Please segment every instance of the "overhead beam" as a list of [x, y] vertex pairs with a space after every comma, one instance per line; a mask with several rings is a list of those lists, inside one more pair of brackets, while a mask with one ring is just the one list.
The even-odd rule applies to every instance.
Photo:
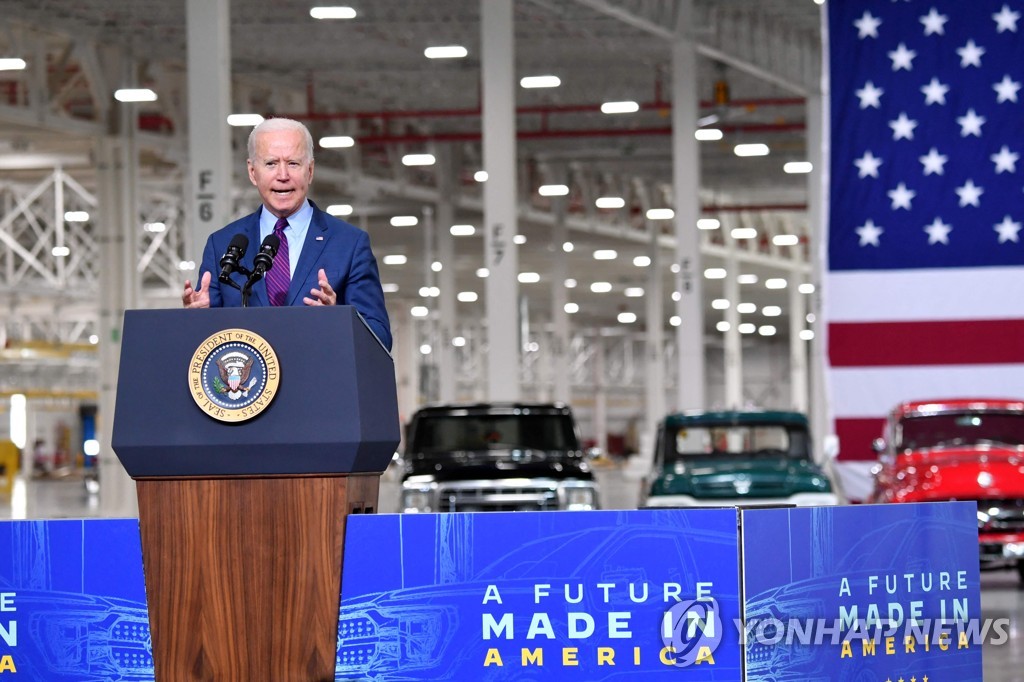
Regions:
[[[808, 96], [809, 88], [784, 76], [766, 70], [754, 63], [723, 51], [700, 41], [695, 39], [697, 51], [700, 55], [723, 63], [733, 68], [802, 96]], [[674, 28], [667, 27], [635, 14], [606, 0], [574, 0], [579, 4], [667, 41], [672, 41], [675, 36]]]

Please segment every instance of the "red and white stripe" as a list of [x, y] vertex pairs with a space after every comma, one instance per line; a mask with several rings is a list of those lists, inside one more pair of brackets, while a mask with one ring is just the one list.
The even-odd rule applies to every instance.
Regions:
[[840, 443], [839, 470], [844, 491], [851, 500], [863, 499], [870, 490], [870, 466], [877, 460], [870, 441], [881, 434], [885, 415], [900, 402], [974, 395], [1024, 398], [1024, 269], [1017, 267], [991, 267], [925, 270], [830, 272], [822, 295], [828, 327], [827, 336], [830, 405]]

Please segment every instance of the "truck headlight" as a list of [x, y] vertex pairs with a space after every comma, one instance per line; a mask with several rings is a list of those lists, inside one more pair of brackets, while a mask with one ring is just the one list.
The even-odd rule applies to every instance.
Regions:
[[592, 484], [586, 483], [565, 483], [560, 486], [559, 491], [562, 503], [562, 508], [569, 510], [591, 510], [597, 508], [597, 498], [596, 489]]
[[408, 513], [429, 512], [433, 511], [433, 500], [436, 487], [436, 483], [432, 481], [410, 481], [403, 483], [402, 500], [403, 512]]

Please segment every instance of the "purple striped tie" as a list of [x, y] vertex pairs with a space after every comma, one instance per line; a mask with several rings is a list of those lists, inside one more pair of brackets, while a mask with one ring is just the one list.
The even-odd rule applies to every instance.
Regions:
[[287, 296], [290, 285], [290, 265], [288, 239], [284, 232], [288, 224], [286, 218], [279, 218], [274, 227], [274, 234], [280, 239], [280, 245], [273, 265], [266, 275], [268, 296], [271, 306], [277, 306], [286, 305]]

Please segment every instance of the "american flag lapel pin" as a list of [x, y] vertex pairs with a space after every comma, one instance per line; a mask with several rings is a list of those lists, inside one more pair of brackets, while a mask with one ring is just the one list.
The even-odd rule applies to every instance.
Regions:
[[315, 239], [317, 241], [323, 241], [324, 237], [322, 236], [316, 236]]

